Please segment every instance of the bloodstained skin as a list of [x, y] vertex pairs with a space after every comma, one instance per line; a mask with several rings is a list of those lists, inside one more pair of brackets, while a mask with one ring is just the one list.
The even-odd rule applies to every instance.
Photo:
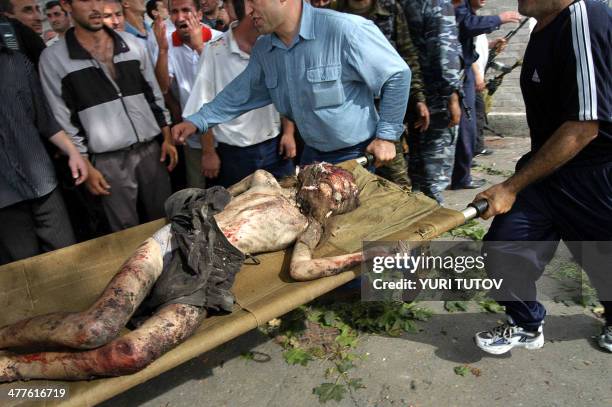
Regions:
[[[168, 249], [171, 236], [170, 228], [166, 226], [144, 242], [123, 265], [99, 298], [88, 310], [78, 313], [60, 313], [37, 316], [0, 329], [0, 348], [39, 345], [65, 346], [80, 349], [93, 349], [80, 352], [48, 352], [25, 355], [0, 354], [0, 382], [34, 378], [46, 379], [79, 380], [99, 376], [113, 376], [133, 373], [143, 368], [192, 334], [206, 314], [205, 310], [191, 305], [173, 304], [163, 306], [139, 328], [121, 337], [117, 336], [162, 272], [163, 256]], [[349, 173], [327, 164], [318, 164], [305, 168], [300, 176], [303, 182], [298, 192], [299, 201], [306, 215], [297, 208], [295, 193], [282, 189], [271, 175], [260, 170], [230, 188], [233, 198], [223, 211], [215, 216], [218, 225], [231, 243], [244, 253], [255, 253], [285, 249], [295, 243], [290, 269], [291, 276], [297, 280], [308, 280], [336, 274], [360, 263], [365, 257], [360, 253], [312, 260], [312, 252], [321, 238], [322, 224], [329, 215], [341, 213], [354, 209], [358, 203], [358, 189]]]

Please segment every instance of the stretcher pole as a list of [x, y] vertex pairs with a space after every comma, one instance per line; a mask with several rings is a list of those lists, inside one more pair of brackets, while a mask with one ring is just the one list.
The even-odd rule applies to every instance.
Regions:
[[[466, 208], [463, 210], [461, 212], [464, 217], [466, 222], [481, 216], [488, 208], [488, 201], [483, 199], [472, 203], [468, 204]], [[365, 155], [356, 159], [357, 163], [366, 168], [370, 167], [374, 163], [375, 159], [372, 154], [366, 153]]]

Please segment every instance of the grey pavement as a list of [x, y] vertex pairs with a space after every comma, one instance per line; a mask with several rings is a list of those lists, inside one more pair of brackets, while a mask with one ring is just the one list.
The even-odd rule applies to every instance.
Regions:
[[[430, 320], [418, 323], [420, 332], [395, 338], [362, 334], [355, 352], [365, 356], [350, 372], [351, 376], [362, 378], [366, 388], [357, 390], [340, 402], [330, 401], [327, 406], [471, 406], [590, 406], [597, 407], [612, 406], [612, 353], [606, 353], [597, 348], [594, 337], [599, 333], [602, 324], [591, 308], [552, 302], [547, 305], [549, 312], [545, 327], [545, 348], [536, 351], [516, 350], [507, 355], [493, 356], [482, 353], [472, 343], [473, 332], [494, 326], [504, 318], [502, 314], [485, 313], [475, 304], [470, 305], [468, 312], [448, 313], [439, 301], [423, 304], [436, 312]], [[104, 406], [193, 406], [304, 407], [321, 405], [311, 389], [327, 381], [323, 375], [330, 362], [316, 360], [305, 366], [289, 365], [283, 360], [281, 347], [259, 331], [254, 330], [106, 402]], [[490, 185], [505, 179], [500, 173], [508, 173], [522, 154], [530, 147], [528, 138], [487, 138], [488, 145], [496, 150], [494, 155], [476, 158], [480, 165], [475, 175], [487, 179]], [[446, 191], [447, 207], [460, 210], [472, 199], [476, 191]], [[456, 375], [453, 368], [465, 364], [476, 369], [479, 374]], [[249, 360], [240, 356], [252, 351], [256, 360]]]

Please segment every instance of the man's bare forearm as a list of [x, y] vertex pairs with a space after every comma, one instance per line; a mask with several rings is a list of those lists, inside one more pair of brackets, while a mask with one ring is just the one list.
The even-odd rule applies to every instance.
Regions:
[[159, 84], [161, 90], [164, 95], [169, 91], [170, 85], [170, 80], [168, 68], [168, 51], [160, 49], [157, 61], [155, 67], [155, 74]]
[[212, 131], [212, 129], [208, 129], [206, 132], [201, 135], [201, 140], [202, 152], [214, 152], [215, 150], [214, 139], [214, 135]]
[[569, 161], [574, 157], [597, 136], [599, 125], [597, 121], [589, 121], [581, 122], [569, 121], [561, 125], [539, 150], [534, 155], [524, 167], [514, 175], [504, 182], [514, 193], [518, 193], [527, 186], [536, 181], [550, 174]]
[[283, 134], [289, 134], [293, 136], [295, 133], [295, 123], [288, 118], [283, 116], [281, 116], [282, 130]]
[[62, 130], [48, 139], [66, 155], [70, 156], [74, 154], [79, 154], [75, 146], [69, 136]]

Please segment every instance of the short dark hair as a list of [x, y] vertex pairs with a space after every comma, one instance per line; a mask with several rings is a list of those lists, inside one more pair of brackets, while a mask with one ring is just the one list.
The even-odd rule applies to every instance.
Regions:
[[45, 11], [57, 6], [59, 6], [64, 12], [65, 15], [67, 15], [67, 13], [61, 6], [60, 2], [57, 0], [50, 0], [52, 1], [48, 1], [45, 5]]
[[243, 0], [227, 0], [232, 3], [234, 10], [235, 13], [238, 20], [238, 21], [242, 21], [245, 16], [245, 1]]
[[[201, 10], [201, 6], [199, 0], [192, 0], [192, 2], [195, 8], [196, 12]], [[172, 0], [169, 0], [169, 4], [168, 5], [169, 11], [171, 10], [172, 6], [171, 7]]]
[[0, 0], [0, 14], [4, 14], [8, 13], [13, 14], [14, 12], [14, 7], [11, 1], [12, 0]]
[[157, 2], [161, 0], [148, 0], [146, 3], [146, 12], [149, 17], [153, 20], [155, 20], [155, 16], [153, 15], [153, 11], [157, 11]]

